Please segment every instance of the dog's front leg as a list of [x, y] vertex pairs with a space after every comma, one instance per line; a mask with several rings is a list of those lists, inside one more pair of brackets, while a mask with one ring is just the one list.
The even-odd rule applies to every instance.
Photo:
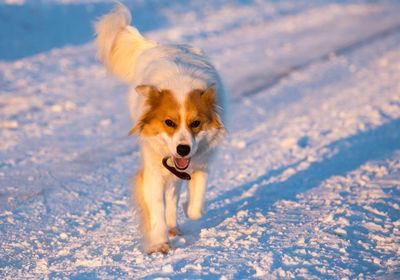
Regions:
[[180, 180], [177, 180], [169, 186], [166, 190], [166, 220], [168, 228], [168, 233], [170, 237], [176, 236], [181, 234], [179, 227], [177, 225], [177, 206], [179, 198], [179, 194], [182, 183]]
[[189, 194], [188, 199], [186, 206], [186, 215], [191, 219], [196, 220], [202, 217], [204, 213], [205, 194], [206, 190], [208, 177], [208, 172], [201, 170], [199, 170], [194, 172], [191, 176], [191, 181], [189, 182], [188, 189]]
[[159, 252], [166, 254], [169, 250], [168, 239], [168, 233], [165, 215], [165, 203], [164, 201], [165, 183], [162, 177], [151, 170], [145, 169], [143, 173], [143, 210], [144, 214], [142, 218], [146, 219], [147, 229], [145, 233], [146, 248], [145, 249], [148, 254]]

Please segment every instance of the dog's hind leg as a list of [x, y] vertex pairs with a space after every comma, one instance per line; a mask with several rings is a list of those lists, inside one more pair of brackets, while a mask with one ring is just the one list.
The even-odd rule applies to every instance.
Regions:
[[179, 179], [169, 186], [166, 190], [165, 196], [166, 202], [166, 220], [168, 228], [168, 233], [170, 237], [176, 236], [177, 235], [181, 235], [181, 233], [177, 225], [177, 206], [179, 199], [179, 194], [181, 187], [182, 183]]
[[188, 186], [188, 200], [186, 204], [186, 215], [191, 219], [196, 220], [202, 217], [205, 211], [204, 208], [205, 198], [206, 186], [207, 188], [208, 173], [202, 170], [198, 170], [191, 174], [191, 180]]

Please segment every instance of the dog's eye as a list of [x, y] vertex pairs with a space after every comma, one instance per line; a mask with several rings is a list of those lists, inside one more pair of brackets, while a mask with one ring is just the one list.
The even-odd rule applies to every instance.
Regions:
[[196, 120], [197, 121], [193, 121], [190, 125], [191, 128], [195, 128], [199, 126], [200, 125], [200, 121]]
[[176, 126], [176, 125], [172, 120], [168, 119], [166, 121], [165, 119], [165, 124], [170, 127], [175, 128]]

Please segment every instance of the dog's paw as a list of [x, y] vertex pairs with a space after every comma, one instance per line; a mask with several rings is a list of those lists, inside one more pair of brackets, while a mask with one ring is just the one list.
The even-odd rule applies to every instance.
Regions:
[[183, 205], [183, 209], [187, 217], [192, 220], [197, 220], [203, 217], [204, 213], [205, 213], [204, 209], [198, 208], [199, 207], [194, 207], [187, 202], [186, 201]]
[[194, 220], [198, 220], [199, 219], [204, 215], [204, 211], [203, 210], [195, 211], [190, 211], [190, 208], [187, 213], [187, 215], [190, 219]]
[[194, 207], [189, 204], [190, 203], [185, 203], [184, 206], [184, 211], [187, 217], [193, 220], [197, 220], [201, 218], [204, 215], [205, 211], [204, 209], [198, 207]]
[[158, 253], [159, 252], [165, 255], [169, 253], [170, 247], [168, 243], [164, 243], [162, 244], [158, 244], [160, 245], [153, 246], [147, 249], [146, 252], [149, 256], [150, 255], [154, 253]]
[[177, 227], [172, 227], [174, 228], [170, 228], [168, 231], [168, 233], [169, 237], [173, 237], [182, 235], [182, 234], [181, 230]]

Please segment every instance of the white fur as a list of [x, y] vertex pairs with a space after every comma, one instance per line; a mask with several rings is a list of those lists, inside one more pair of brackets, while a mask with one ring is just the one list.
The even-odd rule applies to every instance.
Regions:
[[[168, 89], [175, 94], [175, 99], [182, 104], [189, 92], [196, 89], [205, 90], [213, 84], [220, 108], [224, 101], [224, 90], [218, 74], [201, 50], [184, 45], [165, 45], [156, 43], [143, 37], [134, 27], [128, 26], [131, 16], [125, 7], [119, 5], [106, 15], [96, 24], [98, 56], [107, 67], [110, 72], [131, 84], [129, 99], [129, 109], [135, 126], [147, 109], [145, 104], [146, 94], [140, 93], [135, 89], [139, 85], [148, 85], [160, 90]], [[164, 156], [176, 156], [176, 147], [180, 144], [190, 145], [191, 149], [190, 156], [192, 160], [187, 171], [192, 177], [188, 189], [188, 200], [185, 206], [186, 215], [192, 219], [198, 219], [204, 214], [205, 194], [208, 176], [209, 162], [218, 141], [224, 133], [224, 129], [215, 129], [203, 131], [194, 138], [183, 124], [177, 132], [170, 138], [165, 132], [151, 137], [139, 135], [142, 167], [137, 176], [135, 187], [135, 195], [138, 206], [141, 211], [145, 242], [145, 249], [146, 253], [161, 252], [165, 253], [169, 251], [168, 233], [179, 233], [176, 222], [177, 205], [181, 181], [161, 165]]]
[[131, 22], [131, 16], [128, 10], [123, 5], [119, 4], [108, 14], [102, 17], [100, 21], [95, 24], [96, 34], [97, 34], [96, 43], [98, 49], [97, 56], [107, 67], [110, 72], [127, 82], [131, 82], [135, 72], [135, 65], [138, 55], [146, 49], [156, 46], [156, 43], [143, 37], [136, 28], [127, 25]]

